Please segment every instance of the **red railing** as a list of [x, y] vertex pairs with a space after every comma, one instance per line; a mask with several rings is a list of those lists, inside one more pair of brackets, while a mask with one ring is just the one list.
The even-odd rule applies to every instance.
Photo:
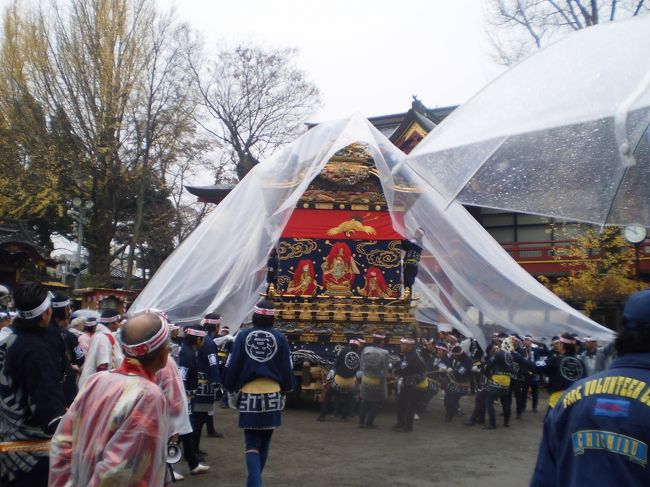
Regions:
[[[578, 260], [565, 254], [565, 248], [573, 241], [569, 240], [557, 240], [555, 241], [513, 242], [501, 243], [505, 250], [519, 263], [527, 270], [532, 273], [559, 272], [566, 272], [566, 267], [561, 264], [566, 262]], [[639, 247], [639, 258], [641, 271], [650, 271], [650, 239], [646, 239]], [[598, 259], [598, 251], [594, 251], [589, 258]]]

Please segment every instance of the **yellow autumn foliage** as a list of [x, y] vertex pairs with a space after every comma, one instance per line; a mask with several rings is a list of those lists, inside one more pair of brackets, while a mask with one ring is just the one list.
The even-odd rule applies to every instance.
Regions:
[[[568, 276], [558, 278], [555, 282], [544, 276], [538, 278], [544, 285], [564, 300], [582, 302], [585, 314], [590, 315], [599, 305], [623, 301], [637, 289], [634, 248], [626, 242], [618, 227], [605, 227], [601, 232], [599, 228], [583, 227], [580, 235], [555, 255], [555, 259], [565, 261], [563, 265], [568, 269]], [[566, 233], [563, 227], [559, 226], [559, 231]]]

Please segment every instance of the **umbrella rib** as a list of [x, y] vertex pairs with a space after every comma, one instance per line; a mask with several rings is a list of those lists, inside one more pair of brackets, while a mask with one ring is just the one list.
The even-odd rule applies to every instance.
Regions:
[[463, 183], [454, 194], [446, 203], [444, 210], [447, 210], [451, 204], [459, 195], [467, 185], [472, 178], [477, 174], [480, 169], [484, 166], [487, 161], [489, 161], [499, 148], [508, 140], [510, 136], [509, 135], [504, 137], [500, 143], [496, 144], [490, 153], [484, 160], [482, 163], [478, 165], [474, 171], [467, 177]]

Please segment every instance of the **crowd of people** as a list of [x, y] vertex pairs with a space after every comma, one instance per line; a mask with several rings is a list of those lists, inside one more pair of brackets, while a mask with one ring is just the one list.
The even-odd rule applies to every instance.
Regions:
[[280, 425], [285, 395], [295, 387], [288, 342], [280, 332], [273, 330], [274, 312], [273, 302], [264, 300], [255, 307], [251, 327], [233, 337], [217, 313], [208, 313], [200, 323], [182, 328], [168, 321], [164, 311], [150, 309], [135, 312], [128, 321], [113, 309], [104, 309], [98, 317], [88, 313], [72, 320], [72, 301], [62, 293], [51, 294], [41, 283], [31, 282], [17, 286], [12, 295], [15, 312], [0, 311], [0, 483], [4, 486], [118, 485], [123, 486], [162, 485], [185, 479], [172, 467], [183, 454], [191, 475], [200, 475], [210, 470], [200, 443], [203, 427], [210, 438], [224, 437], [214, 426], [214, 407], [216, 400], [227, 408], [229, 396], [240, 411], [240, 426], [245, 432], [245, 458], [249, 473], [247, 485], [262, 486], [261, 475], [267, 460], [272, 431]]
[[474, 339], [465, 338], [453, 332], [440, 331], [435, 338], [401, 338], [399, 355], [392, 353], [383, 334], [374, 334], [368, 344], [363, 338], [352, 338], [347, 345], [339, 349], [325, 389], [321, 411], [317, 419], [324, 422], [330, 413], [345, 421], [359, 411], [359, 428], [375, 428], [374, 422], [381, 405], [393, 392], [396, 396], [396, 423], [392, 429], [399, 432], [412, 432], [414, 421], [426, 412], [427, 405], [434, 396], [442, 396], [444, 403], [444, 422], [450, 422], [456, 417], [465, 415], [459, 407], [461, 396], [475, 395], [474, 408], [464, 424], [468, 426], [483, 425], [487, 429], [497, 429], [495, 403], [501, 403], [504, 427], [509, 427], [514, 404], [515, 417], [520, 420], [530, 401], [530, 411], [538, 413], [540, 386], [549, 390], [549, 406], [553, 407], [562, 392], [577, 380], [605, 369], [611, 361], [613, 350], [611, 345], [599, 348], [596, 340], [592, 337], [581, 338], [567, 333], [552, 338], [551, 348], [529, 335], [522, 337], [517, 334], [495, 333], [485, 352]]
[[[159, 310], [134, 311], [126, 321], [115, 310], [105, 309], [98, 318], [88, 314], [72, 321], [71, 299], [60, 293], [52, 294], [38, 282], [17, 285], [13, 294], [14, 315], [0, 311], [0, 479], [2, 485], [160, 485], [184, 479], [171, 465], [178, 460], [179, 444], [192, 476], [210, 471], [200, 441], [204, 425], [208, 437], [223, 437], [214, 427], [214, 403], [239, 409], [239, 427], [244, 430], [247, 486], [260, 486], [274, 429], [280, 426], [286, 395], [296, 387], [289, 344], [283, 334], [274, 329], [274, 303], [263, 299], [253, 310], [252, 325], [232, 335], [217, 313], [210, 313], [198, 324], [178, 328]], [[563, 485], [547, 481], [550, 476], [573, 461], [554, 438], [556, 428], [568, 428], [562, 414], [571, 415], [571, 406], [580, 401], [590, 377], [601, 377], [610, 365], [622, 376], [627, 372], [626, 392], [594, 383], [592, 395], [608, 392], [650, 404], [642, 370], [647, 344], [633, 337], [650, 329], [650, 290], [632, 298], [624, 316], [626, 326], [635, 330], [632, 339], [624, 333], [614, 345], [599, 348], [596, 340], [565, 333], [552, 339], [550, 347], [530, 336], [496, 332], [484, 351], [475, 340], [442, 330], [434, 337], [402, 337], [398, 354], [387, 345], [387, 337], [377, 332], [367, 344], [360, 336], [339, 349], [325, 387], [319, 421], [333, 414], [346, 421], [357, 415], [359, 428], [373, 429], [382, 404], [393, 392], [396, 396], [395, 432], [408, 433], [434, 396], [444, 396], [444, 422], [466, 415], [465, 425], [497, 428], [495, 403], [501, 405], [504, 428], [511, 426], [511, 417], [521, 418], [531, 400], [531, 412], [538, 412], [540, 387], [548, 388], [549, 402], [545, 431], [533, 485]], [[626, 424], [635, 405], [617, 398], [604, 398], [593, 406], [597, 416], [600, 407], [609, 422], [608, 439], [584, 431], [578, 454], [601, 441], [600, 451], [612, 451], [644, 466], [646, 451], [626, 428], [629, 449], [614, 447], [606, 441], [623, 441], [611, 423]], [[460, 398], [474, 394], [473, 412], [462, 413]]]

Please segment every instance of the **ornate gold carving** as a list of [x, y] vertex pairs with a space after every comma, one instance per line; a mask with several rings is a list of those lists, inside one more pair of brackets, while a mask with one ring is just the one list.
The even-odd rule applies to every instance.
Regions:
[[311, 307], [309, 303], [307, 302], [302, 302], [304, 303], [300, 303], [300, 310], [299, 319], [302, 320], [307, 321], [311, 320], [312, 315], [311, 314]]
[[367, 144], [358, 142], [356, 142], [343, 148], [336, 152], [332, 160], [346, 160], [369, 161], [371, 160], [371, 156]]
[[333, 319], [339, 321], [343, 321], [346, 319], [345, 310], [345, 305], [341, 304], [335, 304], [334, 306], [334, 310]]
[[328, 229], [327, 233], [330, 237], [338, 234], [343, 232], [349, 239], [356, 232], [366, 233], [368, 235], [376, 235], [376, 231], [375, 228], [369, 225], [364, 225], [362, 217], [356, 217], [352, 219], [341, 223], [338, 226]]
[[[373, 247], [377, 244], [377, 241], [365, 241], [363, 242], [359, 242], [356, 246], [356, 252], [365, 256], [369, 264], [382, 268], [395, 268], [400, 266], [401, 262], [399, 250], [400, 241], [391, 241], [387, 250], [377, 249]], [[370, 251], [366, 251], [366, 247], [371, 247]]]
[[359, 321], [363, 319], [362, 308], [362, 306], [358, 304], [353, 304], [351, 307], [350, 315], [350, 319], [353, 320]]
[[368, 321], [379, 321], [380, 317], [379, 316], [379, 305], [375, 304], [372, 304], [368, 305]]
[[282, 240], [281, 239], [278, 251], [278, 260], [287, 260], [309, 254], [316, 250], [319, 247], [314, 239], [298, 238], [293, 241], [294, 242]]

